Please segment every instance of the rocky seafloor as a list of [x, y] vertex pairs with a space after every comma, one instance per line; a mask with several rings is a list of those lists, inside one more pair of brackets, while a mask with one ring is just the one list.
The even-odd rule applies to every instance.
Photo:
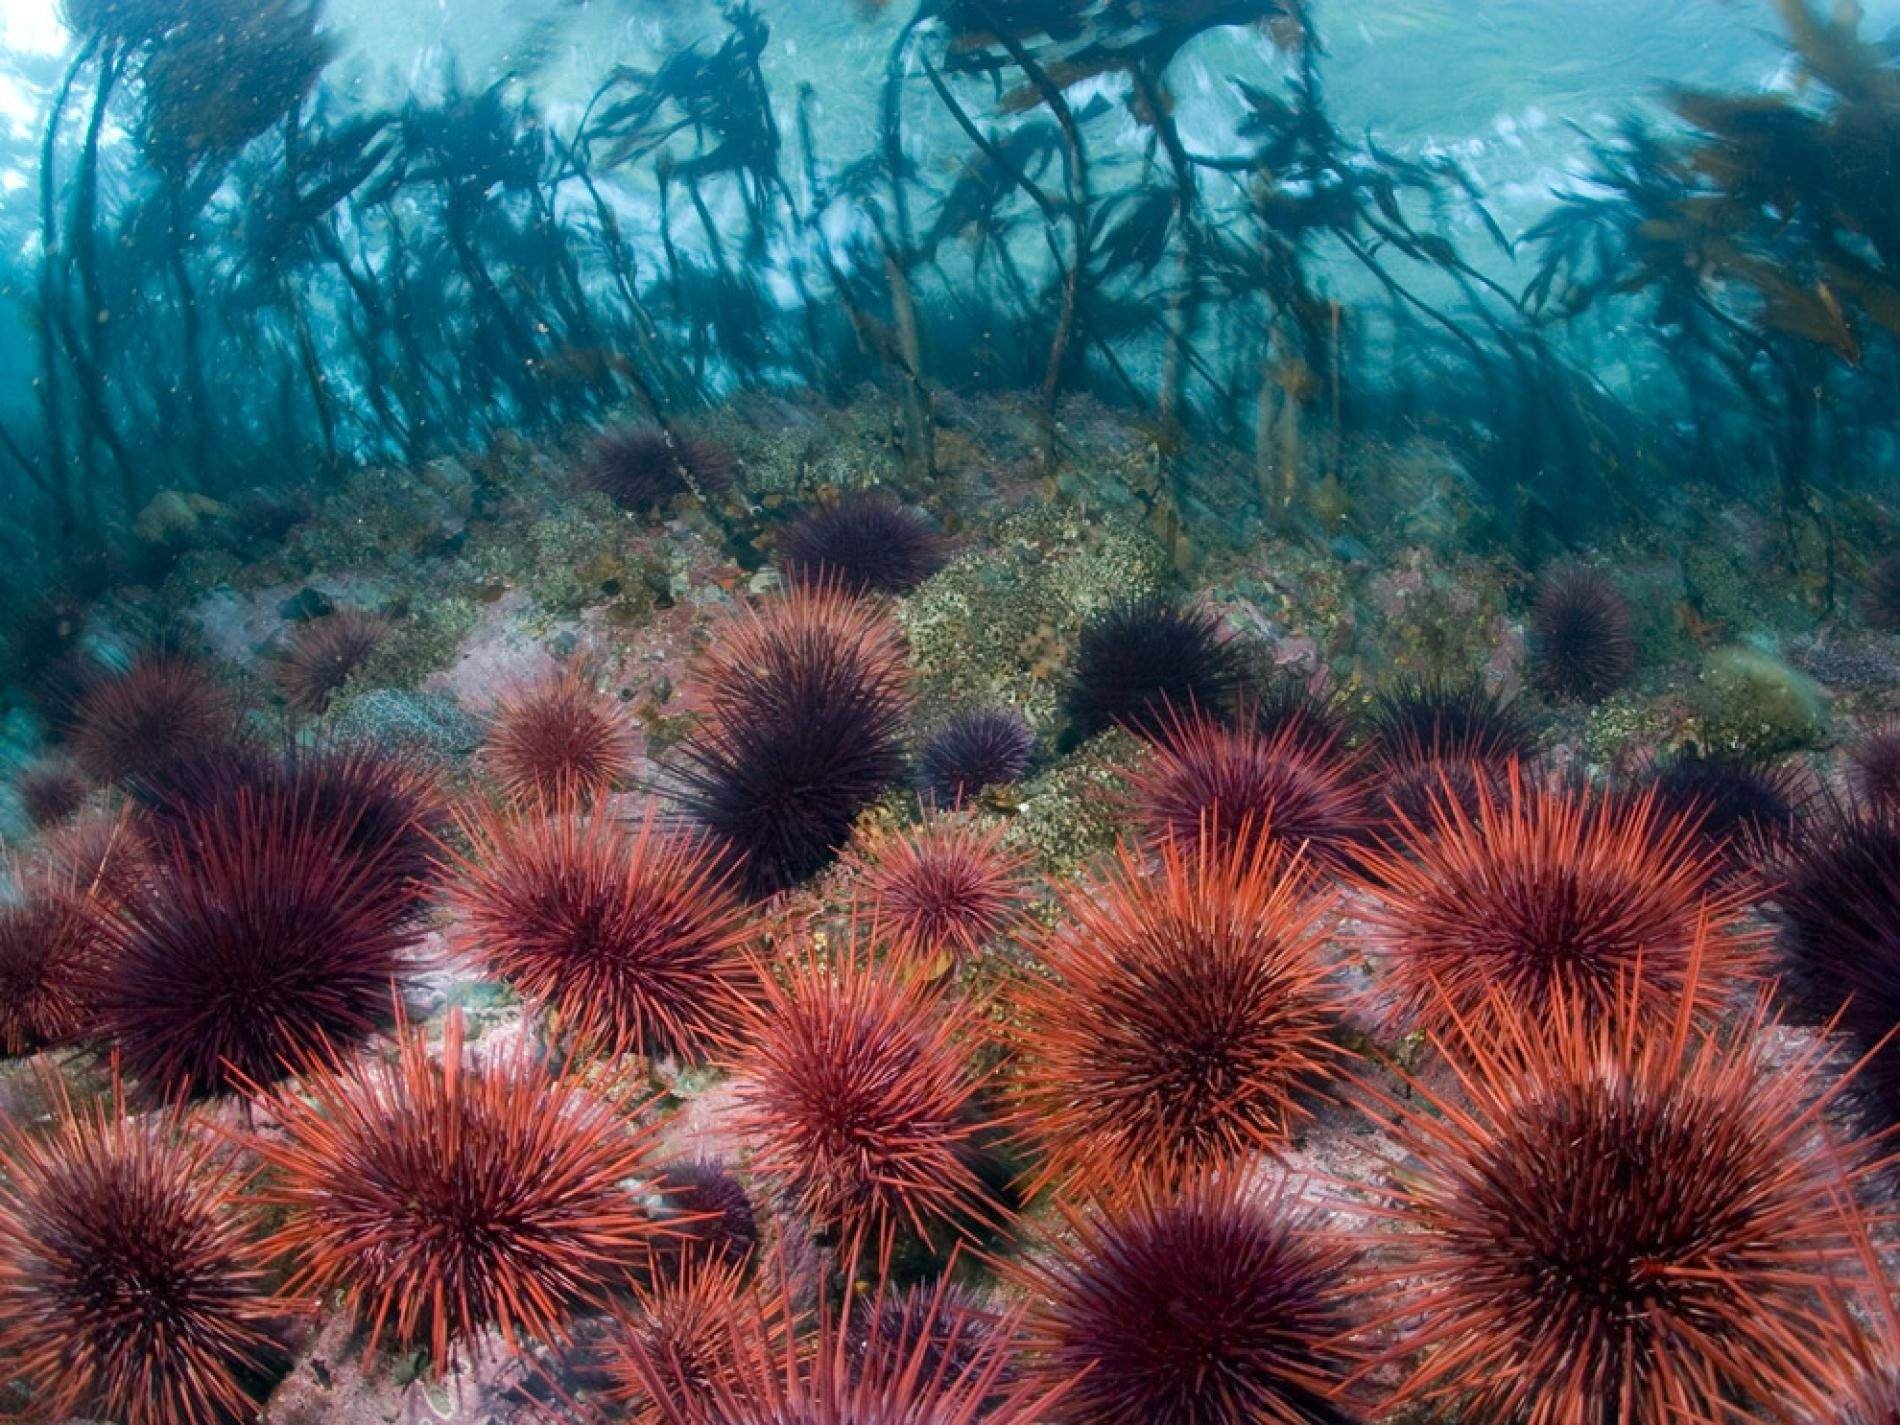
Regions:
[[[1192, 478], [1170, 482], [1152, 430], [1082, 399], [1064, 405], [1053, 449], [1030, 400], [943, 398], [930, 477], [907, 468], [897, 411], [869, 395], [843, 408], [758, 396], [683, 423], [684, 434], [730, 453], [729, 482], [635, 513], [588, 484], [586, 435], [559, 449], [512, 444], [415, 470], [364, 470], [239, 529], [242, 512], [181, 498], [149, 512], [140, 535], [165, 552], [162, 579], [116, 590], [83, 614], [84, 645], [110, 656], [159, 640], [206, 664], [243, 709], [247, 737], [400, 747], [461, 803], [495, 794], [483, 747], [499, 697], [555, 669], [576, 668], [624, 713], [632, 753], [611, 804], [633, 818], [677, 788], [675, 754], [703, 717], [692, 694], [696, 662], [734, 607], [779, 596], [778, 538], [801, 512], [875, 488], [924, 513], [941, 543], [942, 567], [883, 605], [906, 649], [911, 746], [970, 709], [1013, 708], [1036, 738], [1021, 779], [986, 791], [961, 812], [1023, 870], [1027, 900], [1010, 933], [931, 968], [939, 990], [1009, 1042], [1016, 984], [1036, 974], [1038, 943], [1073, 912], [1064, 897], [1139, 832], [1144, 740], [1120, 728], [1078, 740], [1068, 699], [1085, 630], [1105, 610], [1149, 594], [1213, 613], [1249, 684], [1310, 694], [1354, 727], [1387, 689], [1482, 685], [1536, 732], [1540, 777], [1633, 785], [1686, 748], [1773, 768], [1806, 817], [1858, 797], [1849, 752], [1900, 710], [1900, 632], [1879, 628], [1854, 595], [1873, 556], [1850, 550], [1832, 606], [1768, 514], [1710, 503], [1659, 526], [1636, 523], [1559, 562], [1596, 571], [1626, 600], [1634, 655], [1627, 674], [1585, 700], [1553, 691], [1532, 626], [1540, 576], [1499, 550], [1456, 462], [1431, 441], [1348, 447], [1293, 511], [1261, 512], [1252, 457], [1199, 446], [1180, 454]], [[415, 1349], [365, 1349], [362, 1325], [333, 1297], [279, 1325], [288, 1361], [260, 1410], [269, 1423], [643, 1418], [604, 1402], [583, 1360], [611, 1326], [599, 1310], [576, 1311], [572, 1342], [509, 1350], [491, 1335], [441, 1361]], [[1419, 1085], [1452, 1094], [1455, 1078], [1389, 1001], [1354, 891], [1333, 907], [1324, 938], [1329, 972], [1349, 987], [1351, 1010], [1330, 1033], [1372, 1092], [1404, 1099]], [[812, 1226], [752, 1162], [752, 1144], [735, 1123], [733, 1074], [664, 1056], [613, 1066], [661, 1103], [663, 1157], [728, 1163], [780, 1243], [804, 1243]], [[433, 907], [406, 993], [407, 1014], [434, 1035], [457, 1012], [480, 1060], [524, 1038], [546, 1049], [562, 1036], [464, 950], [469, 937], [446, 902]], [[839, 861], [753, 911], [761, 954], [799, 937], [846, 939], [877, 846], [936, 815], [906, 778], [865, 809]], [[1406, 1156], [1385, 1126], [1344, 1090], [1315, 1101], [1278, 1156], [1300, 1177], [1323, 1185], [1343, 1227], [1370, 1230], [1363, 1205]], [[81, 1036], [0, 1067], [0, 1108], [27, 1131], [54, 1109], [50, 1073], [83, 1098], [110, 1093], [109, 1046]], [[375, 636], [313, 703], [297, 706], [282, 668], [297, 631], [345, 609], [374, 614]], [[31, 770], [63, 757], [59, 711], [17, 714], [8, 730], [20, 772], [0, 807], [22, 883], [56, 828], [37, 828], [19, 793]], [[1368, 1373], [1346, 1418], [1491, 1419], [1452, 1404], [1384, 1416], [1379, 1400], [1412, 1366], [1394, 1358]], [[1003, 1258], [1063, 1221], [1040, 1198], [1020, 1205], [1027, 1225], [981, 1244]], [[193, 1112], [231, 1136], [259, 1130], [250, 1104], [212, 1097]], [[1774, 910], [1764, 891], [1737, 915], [1737, 936], [1764, 955]], [[1821, 1043], [1812, 1029], [1769, 1027], [1776, 1062], [1796, 1062]], [[1021, 1284], [967, 1260], [962, 1269], [1005, 1305]], [[121, 816], [121, 791], [93, 786], [78, 819]]]

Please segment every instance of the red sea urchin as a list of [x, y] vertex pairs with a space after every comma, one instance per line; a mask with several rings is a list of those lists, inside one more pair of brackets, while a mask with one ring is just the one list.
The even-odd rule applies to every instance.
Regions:
[[1850, 785], [1856, 797], [1867, 807], [1900, 813], [1900, 718], [1890, 718], [1869, 729], [1848, 749]]
[[540, 1065], [526, 1040], [478, 1065], [465, 1059], [461, 1016], [450, 1011], [438, 1061], [420, 1031], [399, 1030], [397, 1054], [361, 1062], [344, 1074], [313, 1070], [299, 1092], [281, 1091], [268, 1100], [275, 1131], [250, 1138], [250, 1147], [275, 1173], [259, 1199], [286, 1214], [267, 1246], [295, 1261], [287, 1293], [340, 1294], [370, 1345], [427, 1346], [435, 1373], [449, 1369], [451, 1348], [474, 1347], [491, 1327], [510, 1345], [563, 1340], [570, 1315], [582, 1305], [597, 1305], [643, 1261], [658, 1227], [642, 1209], [637, 1184], [651, 1177], [652, 1130], [635, 1128], [618, 1103]]
[[1003, 827], [987, 828], [959, 818], [935, 818], [920, 827], [880, 837], [860, 855], [859, 899], [868, 936], [881, 942], [902, 961], [919, 968], [965, 962], [1007, 931], [1028, 900], [1021, 874], [1028, 858], [1002, 848]]
[[1274, 733], [1259, 731], [1245, 713], [1233, 728], [1201, 714], [1179, 715], [1170, 712], [1163, 720], [1149, 757], [1132, 775], [1134, 799], [1151, 840], [1190, 843], [1204, 834], [1224, 843], [1263, 838], [1286, 850], [1304, 850], [1318, 865], [1341, 866], [1367, 830], [1366, 791], [1358, 778], [1356, 758], [1305, 720], [1291, 720]]
[[679, 1272], [669, 1273], [639, 1290], [634, 1304], [617, 1310], [599, 1354], [607, 1378], [606, 1401], [624, 1413], [627, 1425], [658, 1425], [712, 1411], [722, 1397], [729, 1399], [744, 1390], [745, 1357], [750, 1350], [781, 1360], [791, 1335], [794, 1314], [786, 1296], [759, 1288], [743, 1264], [688, 1258]]
[[291, 710], [313, 716], [323, 713], [333, 697], [377, 650], [388, 630], [383, 618], [360, 609], [340, 609], [323, 617], [298, 624], [287, 637], [274, 665], [277, 681]]
[[502, 693], [489, 717], [481, 759], [506, 796], [514, 800], [539, 799], [553, 804], [572, 799], [583, 803], [607, 794], [631, 775], [637, 743], [624, 709], [617, 700], [601, 692], [584, 664], [574, 663], [532, 678]]
[[83, 887], [36, 878], [19, 887], [16, 898], [0, 906], [0, 1057], [14, 1057], [71, 1041], [86, 1026], [86, 985], [97, 951], [97, 938], [83, 907]]
[[924, 798], [932, 804], [953, 810], [991, 788], [1017, 782], [1028, 771], [1035, 749], [1035, 736], [1021, 715], [1010, 708], [987, 708], [964, 712], [951, 718], [926, 740], [917, 758], [917, 783]]
[[1401, 1330], [1378, 1364], [1412, 1363], [1390, 1404], [1448, 1405], [1465, 1418], [1547, 1425], [1651, 1425], [1743, 1418], [1747, 1403], [1782, 1411], [1814, 1402], [1850, 1349], [1833, 1331], [1825, 1295], [1853, 1276], [1858, 1261], [1841, 1205], [1871, 1154], [1844, 1171], [1829, 1144], [1826, 1044], [1779, 1048], [1762, 1004], [1722, 1034], [1697, 1027], [1693, 985], [1666, 1014], [1632, 980], [1609, 1008], [1589, 1012], [1566, 994], [1553, 1003], [1518, 1006], [1498, 998], [1482, 1029], [1465, 1027], [1435, 1042], [1458, 1069], [1458, 1096], [1412, 1081], [1404, 1101], [1371, 1089], [1395, 1138], [1395, 1175], [1376, 1216], [1393, 1229], [1373, 1234], [1383, 1264], [1357, 1279], [1370, 1313]]
[[160, 650], [140, 653], [125, 669], [94, 673], [86, 679], [73, 708], [68, 731], [71, 755], [88, 776], [105, 783], [135, 774], [157, 771], [220, 742], [235, 728], [235, 711], [230, 698], [200, 661], [181, 653]]
[[763, 1005], [747, 1028], [752, 1047], [739, 1065], [740, 1132], [753, 1151], [753, 1170], [777, 1186], [813, 1225], [838, 1237], [851, 1257], [866, 1243], [885, 1259], [900, 1231], [928, 1240], [945, 1228], [962, 1233], [990, 1215], [990, 1205], [971, 1160], [982, 1123], [975, 1101], [982, 1081], [969, 1063], [978, 1023], [967, 1002], [944, 996], [913, 975], [868, 966], [857, 947], [835, 948], [829, 965], [808, 944], [767, 981]]
[[146, 1087], [159, 1094], [222, 1092], [240, 1080], [271, 1082], [294, 1063], [346, 1048], [373, 1033], [386, 1020], [394, 989], [408, 977], [423, 901], [399, 835], [364, 839], [360, 812], [319, 798], [309, 783], [293, 780], [240, 789], [173, 819], [155, 820], [149, 831], [151, 873], [123, 899], [96, 905], [103, 963], [90, 992], [96, 1035], [117, 1050]]
[[740, 886], [751, 898], [763, 897], [797, 885], [828, 865], [849, 838], [857, 818], [904, 770], [903, 730], [910, 708], [902, 644], [888, 619], [832, 590], [803, 587], [722, 621], [696, 671], [695, 698], [706, 713], [702, 725], [678, 750], [671, 765], [672, 794], [690, 823], [706, 834], [738, 873]]
[[1347, 1398], [1346, 1383], [1360, 1362], [1346, 1303], [1354, 1255], [1351, 1245], [1322, 1225], [1288, 1182], [1254, 1183], [1230, 1175], [1197, 1183], [1178, 1195], [1142, 1196], [1100, 1215], [1064, 1212], [1066, 1231], [1013, 1273], [1032, 1295], [1024, 1333], [1030, 1382], [1068, 1387], [1047, 1418], [1056, 1425], [1128, 1425], [1132, 1422], [1191, 1422], [1195, 1425], [1352, 1425], [1363, 1417]]
[[91, 791], [91, 784], [75, 763], [63, 757], [52, 757], [26, 767], [17, 774], [14, 785], [21, 807], [35, 828], [41, 830], [66, 822], [83, 807]]
[[1073, 745], [1117, 725], [1143, 738], [1158, 733], [1169, 709], [1223, 717], [1242, 682], [1240, 661], [1217, 613], [1157, 596], [1124, 599], [1096, 613], [1083, 628], [1063, 705], [1068, 721], [1067, 741]]
[[[1643, 992], [1665, 1009], [1677, 994], [1694, 992], [1698, 1012], [1713, 1013], [1759, 960], [1762, 939], [1742, 923], [1746, 897], [1735, 889], [1708, 890], [1714, 863], [1696, 844], [1695, 822], [1667, 817], [1651, 796], [1611, 797], [1585, 787], [1533, 786], [1512, 766], [1499, 792], [1480, 782], [1469, 812], [1449, 790], [1437, 797], [1424, 823], [1404, 822], [1395, 846], [1362, 856], [1365, 940], [1403, 1014], [1430, 1023], [1483, 1012], [1497, 994], [1531, 1014], [1560, 995], [1588, 1006], [1607, 1002], [1627, 974], [1643, 967]], [[1696, 925], [1706, 918], [1709, 934], [1697, 950]], [[1701, 955], [1700, 971], [1690, 975], [1692, 952]]]
[[601, 435], [587, 453], [581, 470], [584, 484], [603, 493], [623, 508], [644, 515], [654, 515], [673, 499], [690, 491], [707, 496], [719, 493], [731, 484], [735, 465], [729, 452], [711, 442], [679, 437], [656, 428], [629, 428]]
[[731, 893], [706, 846], [696, 836], [664, 830], [650, 813], [634, 827], [601, 803], [588, 812], [562, 808], [517, 815], [485, 807], [463, 814], [462, 829], [471, 846], [451, 898], [460, 918], [452, 943], [516, 990], [576, 1041], [606, 1054], [676, 1055], [697, 1063], [715, 1048], [731, 1046], [732, 1027], [755, 990], [755, 972], [741, 950], [751, 933], [744, 908]]
[[1330, 897], [1316, 892], [1301, 860], [1276, 853], [1262, 842], [1224, 847], [1202, 841], [1160, 846], [1154, 863], [1124, 847], [1099, 881], [1071, 888], [1063, 897], [1065, 918], [1040, 950], [1048, 975], [1026, 980], [1015, 1005], [1020, 1062], [1014, 1083], [1025, 1131], [1047, 1151], [1034, 1185], [1057, 1184], [1113, 1197], [1140, 1185], [1162, 1190], [1281, 1147], [1308, 1110], [1302, 1101], [1330, 1077], [1333, 1054], [1328, 1038], [1347, 1001], [1319, 954]]
[[1636, 663], [1637, 642], [1629, 606], [1612, 581], [1600, 571], [1573, 565], [1552, 570], [1542, 578], [1529, 622], [1533, 672], [1539, 684], [1560, 697], [1595, 703], [1627, 682]]
[[253, 1418], [257, 1405], [246, 1386], [278, 1359], [268, 1328], [282, 1310], [266, 1287], [269, 1257], [257, 1244], [253, 1211], [241, 1198], [243, 1183], [208, 1141], [169, 1114], [130, 1118], [98, 1102], [78, 1109], [66, 1102], [51, 1128], [5, 1125], [0, 1141], [7, 1172], [0, 1176], [0, 1351], [7, 1375], [27, 1389], [32, 1418], [60, 1420], [97, 1414], [128, 1425], [225, 1425]]
[[788, 527], [779, 539], [778, 561], [787, 581], [794, 583], [832, 583], [855, 595], [905, 593], [938, 571], [946, 560], [943, 537], [927, 517], [882, 491], [850, 495], [835, 504], [811, 510]]

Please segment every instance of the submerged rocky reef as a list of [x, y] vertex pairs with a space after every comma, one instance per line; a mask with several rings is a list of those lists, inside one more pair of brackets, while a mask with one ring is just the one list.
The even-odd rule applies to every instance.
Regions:
[[181, 511], [163, 579], [101, 597], [34, 693], [46, 735], [6, 789], [12, 879], [0, 919], [0, 1406], [34, 1417], [124, 1421], [650, 1421], [681, 1425], [1448, 1421], [1588, 1425], [1740, 1418], [1876, 1425], [1900, 1407], [1885, 1133], [1900, 1113], [1900, 651], [1873, 529], [1840, 562], [1867, 597], [1825, 602], [1787, 560], [1778, 515], [1698, 495], [1696, 542], [1639, 520], [1534, 572], [1468, 538], [1459, 457], [1428, 438], [1355, 442], [1287, 508], [1220, 498], [1256, 478], [1251, 456], [1206, 440], [1163, 457], [1153, 425], [1077, 397], [937, 395], [932, 472], [911, 463], [902, 402], [868, 390], [848, 402], [756, 393], [657, 429], [637, 417], [416, 466], [366, 469], [234, 541], [221, 511]]

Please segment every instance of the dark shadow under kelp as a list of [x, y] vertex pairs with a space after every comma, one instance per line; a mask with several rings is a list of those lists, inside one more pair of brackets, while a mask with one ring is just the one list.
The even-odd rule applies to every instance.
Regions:
[[[1806, 85], [1789, 96], [1679, 94], [1669, 129], [1637, 125], [1595, 146], [1594, 184], [1516, 241], [1492, 220], [1472, 179], [1447, 159], [1410, 159], [1341, 132], [1326, 108], [1323, 46], [1304, 0], [933, 0], [864, 19], [888, 35], [875, 128], [858, 153], [821, 150], [810, 92], [776, 106], [763, 63], [773, 35], [750, 3], [724, 6], [724, 32], [645, 69], [610, 70], [576, 121], [557, 128], [536, 104], [533, 66], [472, 91], [451, 71], [428, 97], [366, 111], [325, 86], [335, 49], [316, 0], [67, 0], [75, 40], [42, 129], [36, 269], [16, 276], [38, 331], [34, 420], [17, 410], [0, 446], [15, 500], [3, 583], [15, 662], [33, 662], [53, 607], [172, 557], [154, 510], [235, 507], [259, 491], [377, 463], [415, 463], [513, 431], [552, 433], [633, 412], [662, 430], [740, 385], [799, 385], [840, 399], [870, 380], [895, 398], [910, 480], [931, 478], [944, 391], [1010, 386], [1040, 393], [1044, 460], [1054, 463], [1061, 398], [1086, 390], [1140, 412], [1153, 441], [1153, 512], [1181, 548], [1212, 495], [1182, 452], [1203, 435], [1252, 446], [1252, 520], [1322, 528], [1351, 501], [1349, 443], [1423, 432], [1453, 448], [1469, 478], [1484, 535], [1528, 564], [1635, 516], [1670, 519], [1695, 484], [1778, 500], [1787, 562], [1813, 571], [1819, 605], [1834, 600], [1844, 534], [1892, 436], [1900, 205], [1888, 176], [1900, 151], [1900, 74], [1889, 57], [1795, 0], [1780, 3]], [[1197, 152], [1175, 121], [1174, 61], [1208, 34], [1260, 32], [1276, 62], [1235, 85], [1239, 116], [1219, 152]], [[1591, 377], [1593, 314], [1651, 332], [1657, 372], [1635, 405]], [[953, 170], [917, 161], [925, 137], [963, 147]], [[1473, 218], [1489, 252], [1468, 252], [1450, 234]], [[1529, 262], [1521, 293], [1495, 274]]]

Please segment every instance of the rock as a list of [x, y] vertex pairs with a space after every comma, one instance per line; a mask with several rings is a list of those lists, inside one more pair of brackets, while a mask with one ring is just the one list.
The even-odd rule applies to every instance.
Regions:
[[328, 595], [313, 587], [306, 587], [283, 601], [278, 606], [279, 616], [289, 622], [306, 622], [326, 617], [335, 611], [335, 603]]
[[134, 520], [134, 535], [142, 542], [154, 545], [170, 545], [189, 539], [208, 521], [228, 518], [230, 513], [226, 506], [205, 496], [176, 490], [164, 490], [154, 496]]

